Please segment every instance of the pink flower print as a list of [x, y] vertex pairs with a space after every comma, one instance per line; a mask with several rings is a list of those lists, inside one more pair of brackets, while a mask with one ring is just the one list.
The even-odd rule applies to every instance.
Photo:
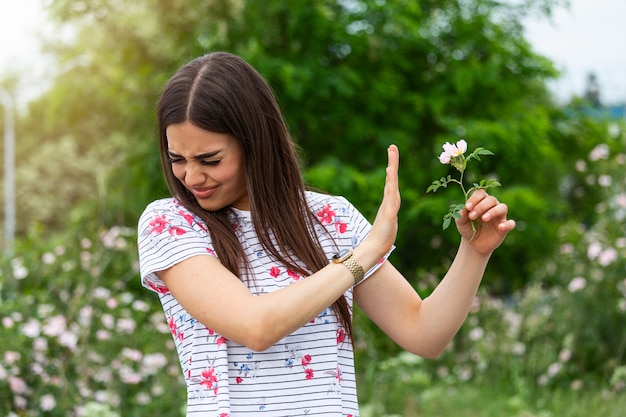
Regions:
[[319, 218], [321, 223], [324, 224], [330, 225], [332, 222], [336, 214], [335, 212], [330, 205], [326, 205], [316, 214]]
[[178, 330], [178, 329], [173, 317], [170, 317], [168, 323], [171, 332], [173, 336], [182, 342], [184, 339], [184, 332]]
[[343, 329], [339, 328], [338, 328], [336, 332], [337, 344], [344, 342], [345, 338], [345, 332]]
[[287, 271], [287, 275], [293, 279], [294, 281], [298, 281], [302, 278], [297, 273], [289, 269]]
[[313, 379], [314, 375], [314, 370], [310, 368], [307, 368], [304, 370], [305, 374], [305, 378], [308, 380]]
[[243, 383], [243, 378], [241, 377], [236, 377], [236, 383], [239, 384]]
[[169, 230], [170, 235], [174, 235], [179, 236], [186, 233], [186, 232], [183, 228], [176, 226], [172, 226]]
[[194, 217], [189, 213], [183, 210], [179, 210], [179, 215], [185, 219], [190, 226], [192, 226], [194, 222]]
[[169, 328], [173, 335], [176, 335], [177, 331], [177, 326], [175, 322], [173, 317], [170, 317], [168, 321]]
[[218, 416], [221, 417], [229, 417], [231, 416], [227, 413], [222, 413]]
[[302, 357], [302, 365], [306, 367], [307, 366], [311, 363], [312, 359], [312, 357], [311, 356], [307, 354]]
[[155, 284], [152, 282], [148, 282], [149, 287], [151, 288], [155, 291], [160, 294], [165, 294], [169, 292], [168, 288], [164, 286], [162, 286]]
[[227, 339], [225, 337], [221, 336], [217, 339], [216, 344], [219, 346], [227, 342]]
[[336, 370], [337, 374], [336, 377], [339, 384], [341, 381], [341, 371], [339, 367], [337, 367], [337, 372]]
[[213, 330], [210, 328], [206, 327], [207, 332], [208, 330], [209, 335], [213, 335], [215, 334], [214, 330]]
[[217, 378], [215, 374], [214, 368], [210, 368], [203, 371], [202, 370], [200, 385], [204, 387], [205, 389], [209, 390], [213, 388], [213, 387], [215, 383], [214, 393], [217, 394]]
[[347, 229], [347, 223], [346, 223], [342, 220], [337, 220], [334, 225], [337, 232], [341, 234], [345, 233]]
[[215, 256], [215, 251], [212, 249], [207, 247], [206, 250], [210, 255]]
[[280, 274], [280, 270], [278, 267], [274, 266], [273, 266], [270, 270], [269, 272], [272, 277], [276, 279], [279, 275]]
[[159, 234], [165, 230], [165, 229], [169, 223], [167, 220], [165, 215], [161, 215], [156, 217], [151, 220], [149, 224], [151, 229], [149, 233]]

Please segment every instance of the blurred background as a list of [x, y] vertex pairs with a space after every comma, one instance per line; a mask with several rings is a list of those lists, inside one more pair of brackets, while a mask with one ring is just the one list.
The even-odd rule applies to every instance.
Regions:
[[170, 334], [157, 298], [139, 286], [136, 250], [136, 221], [148, 202], [167, 195], [160, 170], [154, 108], [162, 87], [177, 67], [204, 53], [225, 49], [251, 62], [273, 86], [302, 155], [302, 168], [308, 185], [348, 197], [370, 220], [374, 218], [384, 180], [385, 147], [396, 142], [402, 153], [401, 182], [403, 199], [397, 248], [391, 260], [425, 297], [445, 274], [459, 242], [456, 230], [442, 228], [442, 215], [463, 196], [454, 189], [425, 193], [432, 180], [454, 173], [437, 161], [443, 143], [466, 139], [470, 150], [483, 146], [496, 154], [470, 163], [468, 183], [487, 176], [503, 184], [492, 192], [508, 205], [519, 226], [493, 256], [470, 317], [448, 349], [437, 360], [422, 360], [402, 352], [357, 310], [355, 320], [361, 416], [622, 416], [626, 405], [626, 273], [626, 56], [620, 43], [626, 36], [626, 4], [621, 0], [329, 0], [307, 1], [265, 0], [24, 0], [17, 2], [0, 1], [0, 130], [2, 134], [2, 232], [0, 270], [0, 416], [184, 416], [185, 392]]

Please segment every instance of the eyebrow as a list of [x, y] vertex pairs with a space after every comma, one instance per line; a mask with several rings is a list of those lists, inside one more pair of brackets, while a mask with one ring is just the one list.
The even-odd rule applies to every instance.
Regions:
[[[206, 159], [211, 158], [215, 156], [221, 152], [221, 150], [216, 151], [208, 152], [201, 154], [200, 154], [193, 156], [193, 159], [198, 160]], [[182, 155], [179, 155], [169, 150], [167, 152], [170, 157], [173, 158], [182, 158]]]

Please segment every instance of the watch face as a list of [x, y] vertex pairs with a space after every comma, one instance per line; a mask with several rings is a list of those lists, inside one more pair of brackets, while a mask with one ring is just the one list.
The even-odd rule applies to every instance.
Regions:
[[348, 249], [344, 249], [334, 255], [332, 259], [335, 261], [343, 261], [343, 258], [351, 251]]

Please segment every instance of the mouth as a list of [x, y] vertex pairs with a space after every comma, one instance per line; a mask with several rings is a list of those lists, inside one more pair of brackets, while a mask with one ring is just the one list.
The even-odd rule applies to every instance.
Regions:
[[195, 188], [194, 188], [190, 190], [197, 199], [206, 199], [210, 197], [217, 189], [218, 188], [216, 185], [215, 187]]

